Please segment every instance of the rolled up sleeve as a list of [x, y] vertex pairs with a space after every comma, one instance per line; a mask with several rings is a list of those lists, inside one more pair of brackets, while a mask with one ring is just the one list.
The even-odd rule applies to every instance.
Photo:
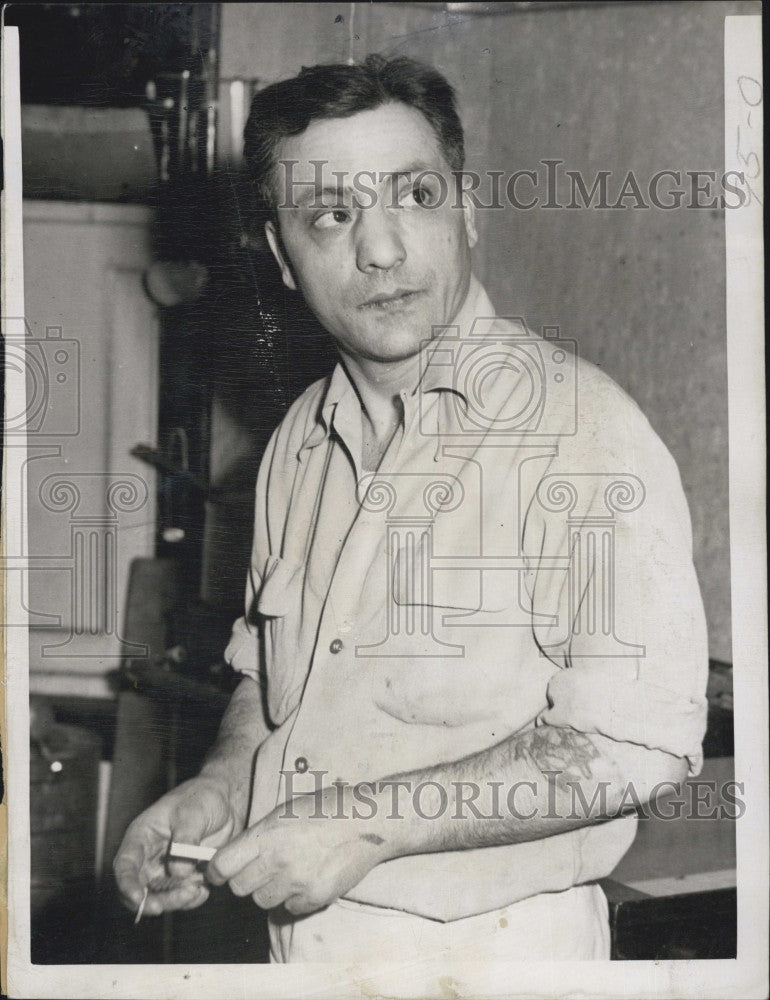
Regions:
[[246, 597], [246, 613], [235, 621], [229, 642], [224, 653], [225, 661], [236, 671], [245, 674], [260, 682], [261, 669], [259, 650], [259, 641], [258, 626], [254, 620], [253, 609], [260, 586], [258, 574], [251, 568], [248, 575]]
[[593, 665], [582, 665], [559, 673], [552, 678], [548, 690], [549, 709], [540, 715], [541, 721], [547, 724], [571, 728], [586, 733], [597, 733], [619, 741], [629, 742], [664, 751], [687, 760], [690, 776], [700, 773], [703, 760], [701, 746], [705, 731], [706, 699], [690, 698], [679, 692], [629, 675], [629, 670]]
[[[535, 622], [550, 614], [550, 624], [534, 626], [538, 645], [557, 667], [547, 687], [548, 708], [539, 715], [538, 723], [570, 728], [648, 747], [687, 759], [691, 776], [700, 773], [707, 712], [708, 649], [705, 617], [693, 561], [689, 513], [676, 464], [638, 409], [618, 391], [615, 414], [607, 414], [601, 429], [553, 464], [551, 480], [573, 484], [572, 506], [542, 502], [533, 506], [532, 528], [538, 544], [538, 558], [529, 577]], [[569, 571], [559, 573], [544, 567], [543, 554], [569, 561]], [[612, 482], [627, 486], [619, 505], [613, 508], [608, 490]]]
[[255, 502], [254, 531], [251, 556], [245, 591], [244, 614], [234, 622], [229, 642], [224, 653], [225, 660], [235, 671], [243, 673], [262, 683], [264, 667], [261, 661], [259, 626], [256, 607], [263, 580], [262, 576], [270, 546], [268, 518], [268, 498], [271, 470], [274, 463], [278, 433], [277, 428], [271, 437], [261, 461], [255, 488]]

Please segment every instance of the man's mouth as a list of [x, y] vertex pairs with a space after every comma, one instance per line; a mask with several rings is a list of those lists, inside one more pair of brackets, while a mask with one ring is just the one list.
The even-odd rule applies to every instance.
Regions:
[[403, 307], [409, 304], [419, 296], [423, 294], [423, 290], [419, 289], [396, 289], [392, 292], [379, 294], [371, 297], [359, 305], [358, 309], [372, 311], [381, 311], [383, 312], [393, 310]]

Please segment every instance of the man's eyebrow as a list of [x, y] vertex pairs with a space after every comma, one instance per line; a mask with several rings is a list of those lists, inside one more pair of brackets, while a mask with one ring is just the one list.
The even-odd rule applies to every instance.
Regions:
[[[305, 207], [319, 199], [328, 196], [339, 198], [346, 196], [351, 196], [362, 192], [355, 185], [345, 184], [318, 186], [312, 186], [311, 182], [301, 182], [302, 190], [295, 195], [295, 204], [299, 207]], [[378, 185], [382, 184], [385, 180], [398, 179], [402, 177], [417, 177], [422, 174], [443, 173], [439, 168], [422, 162], [418, 162], [398, 169], [382, 171], [361, 170], [354, 176], [365, 179], [367, 183], [366, 190], [372, 181]], [[296, 186], [300, 187], [300, 182], [295, 182]]]
[[348, 185], [334, 185], [321, 187], [313, 186], [311, 187], [303, 185], [303, 190], [296, 195], [295, 202], [298, 206], [303, 206], [325, 196], [340, 197], [354, 193], [354, 188]]
[[397, 178], [404, 175], [418, 176], [424, 173], [443, 173], [437, 166], [432, 166], [426, 163], [418, 162], [406, 167], [391, 171], [381, 171], [378, 175], [380, 180], [389, 177]]

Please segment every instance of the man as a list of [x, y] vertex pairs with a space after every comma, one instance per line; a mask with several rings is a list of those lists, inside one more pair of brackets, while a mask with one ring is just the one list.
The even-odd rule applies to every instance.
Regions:
[[[635, 818], [619, 814], [698, 770], [705, 722], [706, 643], [704, 618], [692, 563], [689, 518], [675, 464], [636, 406], [609, 379], [558, 340], [533, 337], [520, 321], [500, 320], [470, 268], [476, 237], [473, 195], [463, 179], [463, 136], [451, 89], [440, 73], [408, 60], [370, 56], [362, 66], [317, 66], [257, 94], [246, 131], [247, 160], [270, 213], [265, 233], [286, 287], [299, 292], [339, 347], [340, 364], [296, 401], [268, 445], [257, 481], [255, 535], [245, 617], [236, 624], [227, 657], [244, 674], [200, 775], [165, 796], [132, 824], [114, 864], [121, 892], [134, 909], [148, 887], [146, 914], [201, 905], [208, 883], [223, 884], [268, 910], [274, 961], [383, 961], [604, 958], [609, 955], [606, 901], [595, 881], [611, 872], [633, 839]], [[219, 849], [205, 871], [166, 857], [170, 840], [202, 843]]]

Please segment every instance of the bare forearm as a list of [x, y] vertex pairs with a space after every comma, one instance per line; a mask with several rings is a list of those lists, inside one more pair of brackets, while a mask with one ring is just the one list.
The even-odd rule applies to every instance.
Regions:
[[511, 737], [496, 746], [460, 760], [393, 777], [373, 786], [377, 809], [370, 833], [383, 842], [389, 856], [500, 845], [539, 839], [615, 816], [620, 806], [646, 802], [656, 783], [684, 779], [684, 762], [660, 751], [545, 725]]
[[201, 775], [227, 787], [230, 800], [236, 813], [245, 824], [251, 785], [252, 768], [255, 753], [270, 731], [265, 716], [261, 689], [252, 679], [244, 678], [232, 696], [221, 723], [216, 742], [207, 755], [201, 770]]
[[[281, 805], [222, 848], [208, 867], [208, 878], [217, 885], [227, 881], [238, 896], [250, 894], [258, 905], [268, 910], [282, 904], [294, 915], [314, 912], [349, 892], [377, 865], [403, 855], [489, 846], [543, 838], [574, 827], [594, 822], [611, 813], [619, 800], [624, 775], [638, 784], [641, 798], [652, 787], [650, 782], [681, 777], [682, 763], [662, 752], [548, 726], [511, 737], [498, 745], [454, 762], [354, 786], [336, 782], [314, 794], [300, 795]], [[573, 780], [588, 797], [603, 783], [607, 784], [606, 807], [591, 805], [580, 814], [565, 808], [564, 792]], [[525, 813], [517, 808], [495, 811], [492, 790], [527, 786], [531, 800]], [[468, 809], [467, 787], [477, 790], [472, 809]], [[400, 788], [407, 796], [392, 796]]]

